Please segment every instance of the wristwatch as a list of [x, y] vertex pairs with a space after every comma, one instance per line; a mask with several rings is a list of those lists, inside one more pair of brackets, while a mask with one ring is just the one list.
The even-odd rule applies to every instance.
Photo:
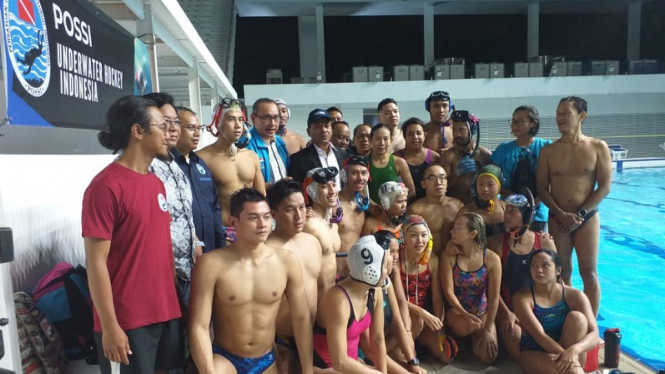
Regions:
[[413, 358], [406, 363], [410, 365], [413, 366], [419, 366], [420, 362], [418, 358], [416, 357]]
[[584, 218], [587, 214], [588, 213], [586, 209], [582, 208], [577, 212], [578, 217]]
[[195, 244], [195, 246], [198, 246], [205, 247], [205, 243], [202, 241], [196, 241]]

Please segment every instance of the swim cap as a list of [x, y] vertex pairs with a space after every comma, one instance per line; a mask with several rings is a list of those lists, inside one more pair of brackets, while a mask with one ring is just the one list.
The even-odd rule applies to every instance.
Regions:
[[524, 226], [525, 225], [530, 225], [534, 217], [534, 212], [535, 208], [533, 200], [533, 197], [529, 198], [527, 196], [518, 194], [510, 194], [505, 200], [506, 204], [515, 206], [521, 213]]
[[349, 250], [347, 260], [350, 276], [354, 280], [364, 283], [372, 287], [378, 286], [382, 273], [386, 251], [376, 241], [375, 236], [369, 235], [360, 238]]
[[426, 248], [417, 260], [419, 264], [424, 265], [428, 263], [431, 256], [432, 249], [433, 245], [433, 238], [430, 230], [427, 223], [423, 217], [418, 215], [408, 215], [402, 224], [401, 229], [401, 237], [403, 241], [406, 241], [406, 234], [409, 228], [416, 225], [423, 225], [427, 230], [429, 235], [429, 239], [428, 244]]
[[404, 194], [404, 195], [408, 195], [408, 190], [403, 183], [390, 181], [381, 185], [379, 192], [380, 203], [385, 211], [389, 210], [397, 196]]
[[315, 168], [308, 171], [306, 177], [303, 182], [303, 186], [306, 192], [305, 199], [308, 204], [312, 201], [319, 201], [318, 191], [318, 187], [319, 183], [324, 184], [334, 180], [338, 173], [338, 169], [334, 167], [328, 167], [326, 168]]
[[[369, 174], [369, 158], [361, 155], [351, 154], [343, 163], [342, 169], [340, 173], [340, 177], [341, 181], [345, 184], [349, 183], [348, 178], [348, 170], [351, 165], [361, 165], [366, 167]], [[356, 204], [356, 209], [360, 211], [365, 211], [369, 208], [370, 202], [369, 194], [368, 183], [365, 183], [362, 192], [356, 192], [354, 197]], [[371, 175], [370, 177], [368, 173], [368, 180], [371, 180]]]
[[480, 176], [487, 175], [491, 177], [498, 183], [500, 191], [505, 181], [503, 178], [501, 170], [498, 166], [494, 165], [485, 165], [477, 172], [472, 181], [471, 186], [471, 194], [477, 206], [481, 208], [487, 208], [490, 213], [492, 213], [494, 209], [494, 201], [492, 200], [486, 202], [481, 200], [477, 191], [477, 181]]
[[[288, 116], [290, 119], [291, 114], [290, 109], [284, 100], [277, 98], [273, 100], [278, 106], [280, 105], [284, 105], [287, 109]], [[280, 125], [279, 128], [278, 133], [279, 131], [278, 135], [283, 136], [287, 133], [286, 132], [285, 126]]]
[[250, 127], [247, 122], [242, 102], [236, 99], [230, 98], [223, 98], [215, 107], [213, 111], [213, 115], [211, 123], [206, 128], [214, 137], [218, 137], [219, 133], [218, 129], [227, 112], [231, 110], [241, 110], [243, 121], [243, 136], [231, 145], [231, 153], [235, 155], [239, 149], [247, 147], [251, 138]]
[[462, 122], [466, 123], [469, 132], [469, 136], [472, 138], [476, 133], [480, 119], [478, 118], [470, 112], [465, 110], [456, 110], [451, 115], [451, 120], [454, 122]]

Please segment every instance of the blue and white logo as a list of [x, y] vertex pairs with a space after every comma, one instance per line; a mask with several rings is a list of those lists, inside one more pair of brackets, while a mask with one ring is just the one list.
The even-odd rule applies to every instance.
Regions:
[[200, 174], [205, 175], [206, 173], [206, 172], [202, 165], [198, 164], [196, 164], [196, 166]]
[[39, 0], [3, 0], [4, 26], [8, 56], [11, 62], [15, 75], [29, 94], [35, 97], [40, 97], [46, 92], [50, 81], [50, 60], [48, 34], [42, 7]]

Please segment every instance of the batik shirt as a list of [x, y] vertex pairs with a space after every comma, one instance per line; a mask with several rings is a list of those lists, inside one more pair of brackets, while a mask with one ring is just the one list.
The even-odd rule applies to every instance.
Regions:
[[185, 174], [175, 162], [154, 159], [149, 168], [163, 183], [166, 191], [166, 198], [171, 219], [170, 228], [173, 253], [175, 262], [176, 274], [184, 280], [190, 280], [193, 266], [193, 257], [196, 237], [192, 211], [192, 194], [190, 184]]

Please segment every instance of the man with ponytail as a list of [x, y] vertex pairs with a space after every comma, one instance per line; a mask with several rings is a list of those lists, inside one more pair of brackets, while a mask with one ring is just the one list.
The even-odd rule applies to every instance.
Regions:
[[253, 188], [265, 195], [265, 185], [261, 171], [258, 155], [246, 148], [249, 143], [249, 133], [245, 125], [245, 119], [241, 103], [236, 99], [224, 98], [215, 108], [212, 121], [208, 128], [212, 135], [218, 137], [216, 141], [196, 153], [203, 159], [210, 169], [211, 174], [218, 191], [218, 198], [222, 214], [222, 223], [227, 242], [231, 243], [235, 241], [235, 230], [229, 225], [230, 209], [230, 199], [234, 192], [242, 188], [248, 187]]
[[166, 135], [167, 127], [164, 116], [154, 101], [142, 97], [128, 96], [117, 100], [108, 110], [106, 128], [97, 135], [101, 145], [121, 155], [94, 178], [83, 196], [82, 213], [82, 226], [89, 286], [94, 308], [93, 312], [95, 337], [98, 348], [101, 373], [111, 373], [111, 362], [122, 363], [122, 371], [139, 372], [164, 371], [182, 367], [184, 350], [179, 323], [181, 315], [174, 278], [170, 226], [171, 218], [167, 208], [165, 185], [148, 168], [155, 157], [168, 157]]

